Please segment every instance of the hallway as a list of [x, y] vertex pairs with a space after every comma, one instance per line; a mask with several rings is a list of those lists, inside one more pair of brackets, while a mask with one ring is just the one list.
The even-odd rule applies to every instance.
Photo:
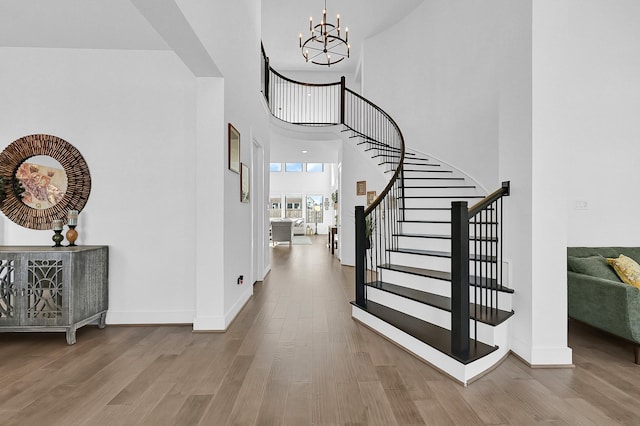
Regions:
[[313, 245], [279, 245], [272, 249], [272, 271], [264, 282], [255, 284], [255, 294], [226, 333], [193, 333], [191, 326], [109, 326], [102, 331], [91, 325], [78, 330], [78, 344], [68, 347], [61, 333], [0, 333], [0, 422], [4, 425], [128, 425], [132, 424], [271, 425], [374, 425], [419, 424], [448, 425], [507, 424], [521, 425], [549, 422], [560, 424], [637, 424], [640, 414], [637, 401], [640, 396], [640, 367], [634, 364], [631, 345], [579, 324], [570, 323], [570, 344], [574, 350], [575, 369], [531, 369], [512, 355], [492, 373], [464, 388], [351, 319], [349, 302], [353, 297], [353, 268], [342, 267], [326, 246], [326, 235], [312, 236]]

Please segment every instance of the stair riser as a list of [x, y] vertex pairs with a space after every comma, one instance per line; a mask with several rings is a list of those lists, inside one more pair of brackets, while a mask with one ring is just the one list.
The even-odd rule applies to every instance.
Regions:
[[[451, 272], [451, 259], [443, 257], [420, 255], [406, 253], [390, 252], [390, 263], [395, 264], [419, 268], [435, 270], [447, 272]], [[487, 264], [482, 262], [469, 261], [469, 271], [470, 275], [475, 275], [476, 267], [484, 275], [491, 273], [492, 277], [496, 277], [498, 273], [496, 263]]]
[[[451, 313], [447, 311], [409, 299], [387, 292], [372, 288], [367, 289], [368, 299], [372, 301], [389, 307], [425, 321], [439, 326], [449, 330], [451, 329]], [[495, 341], [494, 331], [496, 327], [484, 323], [478, 322], [477, 326], [478, 332], [478, 340], [487, 344], [493, 345]], [[473, 338], [475, 328], [474, 321], [470, 319], [470, 329]]]
[[400, 228], [402, 233], [415, 234], [427, 234], [450, 235], [451, 233], [451, 223], [422, 223], [400, 222]]
[[462, 197], [458, 198], [454, 197], [448, 197], [446, 198], [407, 198], [403, 199], [404, 203], [404, 207], [413, 208], [438, 207], [442, 208], [443, 207], [450, 208], [453, 201], [466, 201], [469, 207], [473, 206], [477, 202], [481, 199], [466, 199]]
[[[444, 223], [422, 222], [401, 222], [400, 227], [402, 233], [417, 234], [426, 234], [451, 235], [451, 222]], [[477, 234], [488, 236], [498, 236], [498, 225], [483, 225], [480, 227], [474, 226], [470, 226], [469, 232], [470, 236]], [[433, 219], [424, 219], [428, 221]], [[444, 219], [448, 221], [451, 219]]]
[[420, 238], [414, 237], [403, 237], [399, 236], [398, 239], [398, 246], [401, 248], [417, 249], [426, 250], [446, 251], [451, 252], [451, 239]]
[[420, 187], [425, 185], [416, 183], [412, 180], [405, 181], [404, 195], [413, 196], [451, 196], [478, 195], [477, 189], [473, 188], [458, 188], [454, 187], [446, 188], [428, 188]]
[[[447, 169], [443, 167], [425, 167], [409, 165], [405, 167], [404, 177], [412, 179], [409, 180], [415, 180], [411, 178], [418, 178], [422, 179], [430, 177], [441, 177], [445, 178], [460, 177], [456, 173], [452, 173]], [[411, 171], [407, 171], [408, 168]], [[457, 181], [460, 182], [465, 182], [463, 181]]]
[[[380, 279], [383, 281], [405, 287], [428, 292], [440, 295], [447, 297], [451, 297], [451, 283], [446, 281], [393, 271], [387, 270], [381, 270]], [[512, 304], [513, 293], [501, 292], [497, 292], [497, 303], [496, 296], [488, 296], [492, 299], [487, 299], [487, 292], [482, 289], [482, 297], [476, 287], [470, 286], [470, 303], [476, 303], [484, 305], [490, 305], [490, 300], [493, 300], [493, 306], [505, 310], [509, 311], [513, 309]]]
[[383, 281], [401, 286], [418, 290], [425, 291], [449, 297], [450, 295], [450, 282], [442, 280], [416, 275], [391, 270], [381, 269], [380, 272], [380, 280]]
[[433, 256], [417, 255], [404, 253], [390, 252], [390, 263], [420, 268], [450, 272], [451, 266], [451, 258], [446, 258]]
[[512, 303], [512, 298], [513, 294], [504, 292], [497, 292], [497, 301], [496, 299], [495, 292], [493, 296], [489, 296], [489, 301], [485, 292], [483, 292], [483, 295], [476, 294], [476, 287], [470, 287], [470, 303], [476, 303], [480, 305], [489, 307], [498, 308], [501, 310], [509, 311], [513, 310]]
[[[398, 236], [398, 247], [401, 248], [443, 251], [451, 251], [451, 239], [431, 238], [409, 237]], [[497, 248], [496, 249], [497, 244], [495, 243], [479, 242], [471, 240], [469, 244], [471, 254], [476, 253], [492, 254], [495, 256]]]
[[423, 173], [415, 173], [409, 176], [409, 172], [405, 172], [405, 179], [403, 179], [407, 187], [424, 186], [463, 186], [469, 184], [463, 179], [455, 179], [448, 175], [450, 174], [438, 173], [431, 175], [427, 175]]
[[451, 221], [451, 214], [450, 210], [404, 210], [404, 220], [428, 220]]

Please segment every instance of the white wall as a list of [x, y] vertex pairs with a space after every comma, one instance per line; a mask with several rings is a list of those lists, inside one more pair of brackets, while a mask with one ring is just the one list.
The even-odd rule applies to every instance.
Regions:
[[364, 151], [363, 145], [356, 146], [358, 139], [349, 139], [345, 136], [341, 153], [341, 165], [339, 209], [340, 218], [338, 231], [339, 237], [339, 254], [342, 265], [355, 266], [355, 206], [367, 206], [366, 196], [358, 196], [356, 190], [358, 181], [366, 181], [366, 191], [375, 191], [379, 195], [388, 183], [390, 176], [384, 173], [383, 167], [377, 165], [378, 162], [368, 157]]
[[[88, 164], [92, 179], [92, 191], [84, 211], [79, 215], [79, 244], [104, 244], [110, 246], [110, 304], [107, 322], [112, 323], [190, 323], [194, 313], [194, 248], [195, 228], [189, 225], [195, 221], [195, 175], [193, 170], [195, 119], [194, 77], [172, 52], [1, 48], [0, 61], [11, 66], [0, 67], [0, 138], [2, 148], [22, 136], [35, 133], [48, 133], [65, 139], [80, 151]], [[4, 228], [3, 244], [28, 245], [51, 245], [51, 232], [31, 230], [17, 226], [2, 216]]]
[[[427, 0], [398, 26], [367, 41], [364, 80], [364, 94], [389, 112], [403, 131], [407, 144], [442, 159], [463, 170], [491, 190], [497, 187], [502, 180], [511, 180], [513, 193], [506, 202], [506, 221], [505, 256], [509, 262], [511, 284], [516, 291], [514, 298], [513, 350], [532, 364], [570, 364], [571, 352], [566, 345], [566, 270], [565, 257], [567, 219], [563, 209], [549, 207], [565, 205], [565, 193], [557, 187], [568, 167], [563, 148], [563, 120], [567, 105], [563, 99], [565, 79], [561, 44], [567, 14], [560, 2], [536, 2], [535, 14], [532, 1], [513, 2], [504, 0], [477, 2], [469, 0], [461, 1]], [[402, 63], [403, 67], [388, 67], [387, 63]]]
[[[210, 287], [221, 288], [221, 292], [216, 291], [217, 297], [223, 297], [224, 303], [222, 313], [212, 307], [207, 310], [204, 302], [193, 327], [199, 330], [210, 330], [225, 329], [253, 293], [251, 283], [264, 277], [253, 277], [252, 230], [256, 226], [268, 231], [264, 225], [265, 217], [253, 218], [251, 203], [240, 203], [240, 175], [227, 169], [227, 141], [226, 127], [229, 122], [239, 131], [241, 139], [241, 162], [251, 166], [251, 145], [254, 140], [264, 148], [264, 158], [269, 158], [269, 140], [268, 117], [262, 103], [260, 89], [260, 28], [261, 4], [259, 0], [242, 0], [231, 2], [212, 2], [201, 0], [177, 0], [176, 2], [220, 70], [224, 78], [224, 116], [211, 117], [212, 120], [223, 120], [225, 133], [218, 135], [218, 139], [210, 142], [222, 144], [224, 148], [223, 161], [215, 161], [214, 167], [225, 167], [222, 175], [223, 201], [219, 208], [223, 210], [223, 220], [217, 225], [222, 228], [224, 258], [221, 271], [206, 264], [199, 265], [202, 277], [209, 276], [206, 280], [199, 281], [196, 287], [210, 293]], [[237, 279], [241, 274], [245, 277], [243, 285], [237, 285]], [[267, 251], [268, 238], [264, 239], [263, 253]], [[268, 168], [262, 177], [268, 183]], [[212, 181], [211, 185], [219, 185], [220, 181]], [[268, 210], [260, 209], [266, 217]]]
[[[637, 212], [640, 208], [640, 199], [637, 195], [640, 178], [638, 171], [640, 152], [640, 53], [639, 47], [640, 31], [638, 20], [640, 13], [640, 2], [633, 0], [606, 1], [602, 0], [565, 1], [568, 15], [565, 47], [569, 53], [563, 84], [567, 93], [565, 146], [568, 167], [557, 175], [568, 185], [566, 205], [568, 213], [567, 246], [635, 246], [639, 244], [637, 228]], [[578, 201], [587, 201], [587, 210], [575, 209]]]
[[497, 76], [498, 34], [496, 1], [459, 0], [454, 2], [443, 0], [426, 0], [397, 25], [365, 41], [363, 75], [364, 96], [389, 113], [399, 125], [408, 147], [428, 153], [466, 172], [490, 190], [498, 188], [498, 165]]
[[[91, 197], [80, 217], [80, 244], [107, 244], [111, 246], [109, 323], [190, 323], [198, 330], [224, 330], [252, 294], [252, 282], [261, 278], [251, 265], [261, 256], [252, 257], [252, 229], [262, 229], [264, 236], [261, 251], [264, 263], [268, 263], [267, 209], [253, 209], [251, 204], [240, 203], [240, 175], [227, 170], [227, 123], [231, 122], [241, 133], [241, 162], [252, 165], [252, 141], [261, 146], [267, 159], [269, 150], [268, 123], [260, 92], [260, 1], [248, 0], [215, 4], [203, 1], [178, 0], [177, 4], [213, 59], [224, 78], [195, 78], [172, 51], [148, 51], [0, 49], [4, 66], [0, 72], [0, 92], [2, 96], [0, 136], [8, 143], [28, 133], [50, 133], [68, 140], [84, 154], [94, 179]], [[50, 233], [26, 230], [4, 222], [4, 244], [50, 244]], [[268, 188], [268, 169], [264, 167], [260, 176], [253, 175], [255, 187]], [[237, 276], [245, 275], [245, 285], [236, 285]]]

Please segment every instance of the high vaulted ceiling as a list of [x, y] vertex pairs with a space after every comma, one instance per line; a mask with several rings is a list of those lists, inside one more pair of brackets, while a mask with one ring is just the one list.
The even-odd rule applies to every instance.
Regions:
[[328, 22], [335, 23], [336, 15], [340, 13], [341, 27], [349, 28], [349, 42], [351, 46], [351, 58], [331, 67], [331, 71], [354, 72], [363, 49], [364, 40], [396, 24], [419, 5], [423, 0], [262, 0], [262, 36], [264, 45], [272, 65], [278, 70], [317, 71], [328, 67], [306, 63], [299, 47], [298, 34], [308, 35], [309, 17], [314, 17], [314, 23], [319, 23], [326, 2]]
[[[172, 49], [161, 35], [160, 36], [139, 10], [143, 9], [149, 15], [149, 9], [156, 7], [170, 11], [176, 9], [173, 0], [153, 0], [157, 3], [143, 0], [1, 0], [0, 5], [0, 47], [26, 47], [151, 50], [167, 50]], [[327, 68], [305, 62], [298, 45], [298, 34], [307, 30], [310, 15], [318, 22], [325, 4], [325, 0], [262, 0], [262, 38], [272, 64], [280, 70], [321, 71]], [[330, 68], [333, 72], [355, 72], [365, 39], [394, 25], [419, 5], [424, 0], [326, 0], [329, 22], [334, 22], [337, 13], [341, 15], [341, 26], [348, 27], [352, 57]]]

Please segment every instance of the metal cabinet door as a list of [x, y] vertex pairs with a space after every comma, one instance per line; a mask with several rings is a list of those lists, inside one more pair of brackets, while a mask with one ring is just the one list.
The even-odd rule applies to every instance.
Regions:
[[22, 325], [33, 326], [60, 326], [69, 324], [68, 317], [69, 308], [68, 299], [68, 284], [70, 277], [69, 253], [35, 253], [23, 253], [23, 263], [20, 269], [19, 293], [24, 295], [23, 300], [24, 308]]
[[17, 277], [16, 266], [19, 262], [19, 256], [12, 253], [3, 253], [0, 258], [0, 326], [15, 326], [20, 324], [21, 320], [21, 315], [19, 291], [18, 286], [16, 281]]

